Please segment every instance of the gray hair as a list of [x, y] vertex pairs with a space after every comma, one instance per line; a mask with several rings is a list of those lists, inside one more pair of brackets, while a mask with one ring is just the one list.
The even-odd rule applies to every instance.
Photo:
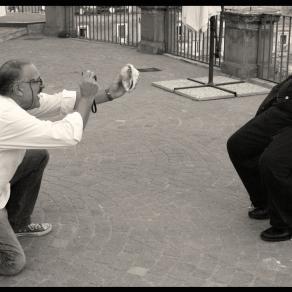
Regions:
[[21, 60], [13, 59], [4, 63], [0, 68], [0, 95], [9, 96], [12, 92], [12, 87], [13, 83], [21, 78], [21, 76], [22, 70], [25, 65], [28, 65], [32, 63], [24, 60]]

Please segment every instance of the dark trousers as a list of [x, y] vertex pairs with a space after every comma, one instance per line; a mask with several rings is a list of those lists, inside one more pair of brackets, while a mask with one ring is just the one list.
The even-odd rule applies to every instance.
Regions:
[[14, 232], [18, 228], [30, 223], [30, 218], [33, 211], [40, 187], [43, 173], [49, 158], [49, 153], [45, 150], [28, 150], [25, 155], [14, 176], [10, 182], [11, 184], [11, 194], [6, 208], [0, 210], [0, 275], [14, 275], [19, 273], [25, 267], [26, 260], [24, 252]]
[[15, 230], [24, 226], [30, 223], [31, 217], [38, 195], [41, 184], [43, 173], [49, 159], [49, 154], [47, 150], [27, 150], [23, 160], [17, 169], [15, 174], [10, 182], [11, 186], [11, 192], [9, 200], [6, 206], [9, 221], [13, 229]]
[[283, 227], [292, 227], [292, 111], [288, 111], [292, 106], [292, 100], [286, 104], [286, 111], [284, 105], [278, 106], [273, 106], [261, 114], [253, 118], [231, 136], [227, 142], [227, 149], [232, 162], [250, 197], [252, 204], [256, 207], [268, 207], [270, 214], [270, 222], [272, 226], [280, 228]]

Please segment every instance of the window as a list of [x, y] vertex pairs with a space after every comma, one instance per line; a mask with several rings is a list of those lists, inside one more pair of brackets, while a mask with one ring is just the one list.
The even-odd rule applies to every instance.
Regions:
[[122, 43], [126, 43], [127, 41], [128, 36], [127, 23], [118, 23], [117, 26], [117, 36], [120, 42]]

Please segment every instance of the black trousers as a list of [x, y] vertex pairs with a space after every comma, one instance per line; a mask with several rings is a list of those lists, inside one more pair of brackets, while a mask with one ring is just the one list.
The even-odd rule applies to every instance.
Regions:
[[10, 182], [11, 186], [11, 192], [9, 200], [6, 206], [8, 217], [10, 224], [14, 230], [16, 230], [30, 223], [31, 217], [39, 192], [41, 184], [43, 173], [49, 159], [49, 154], [47, 150], [27, 150], [22, 162], [18, 167], [15, 174]]
[[285, 104], [277, 105], [271, 107], [259, 115], [253, 118], [231, 136], [227, 142], [227, 149], [232, 162], [250, 197], [252, 204], [256, 207], [268, 207], [270, 212], [270, 222], [272, 226], [280, 228], [283, 227], [288, 227], [292, 228], [292, 101], [290, 100]]

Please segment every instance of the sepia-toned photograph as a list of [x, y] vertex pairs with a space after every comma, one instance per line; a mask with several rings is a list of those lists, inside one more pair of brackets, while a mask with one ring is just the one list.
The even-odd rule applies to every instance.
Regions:
[[235, 5], [218, 1], [203, 5], [200, 1], [182, 6], [98, 6], [88, 5], [0, 6], [0, 287], [292, 287], [292, 6]]

